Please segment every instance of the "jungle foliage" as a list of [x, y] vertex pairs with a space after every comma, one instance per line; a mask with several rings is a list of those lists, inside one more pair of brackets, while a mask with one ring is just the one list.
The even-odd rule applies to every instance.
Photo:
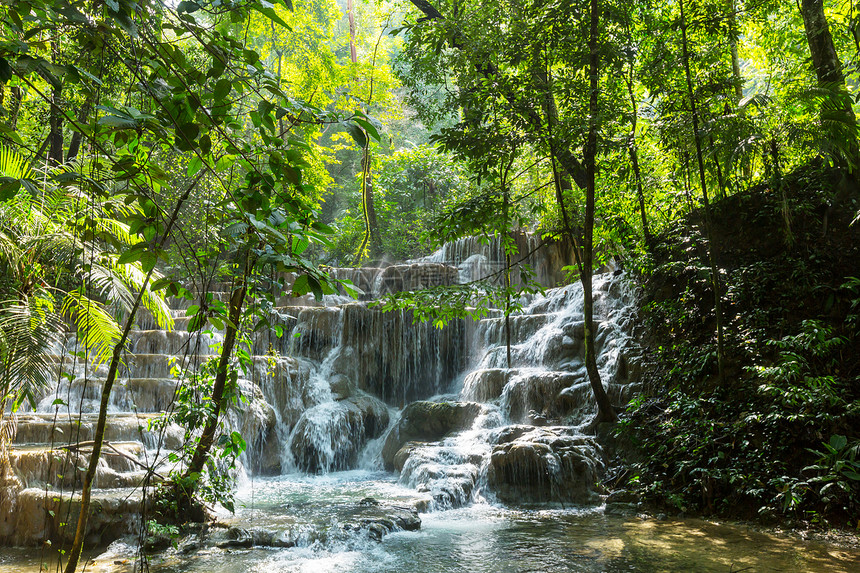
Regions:
[[[624, 417], [646, 457], [637, 468], [638, 483], [654, 501], [708, 511], [725, 511], [739, 501], [802, 518], [856, 520], [860, 469], [856, 413], [858, 304], [857, 231], [859, 153], [856, 133], [858, 14], [853, 2], [742, 0], [483, 2], [467, 0], [361, 2], [350, 12], [335, 0], [184, 0], [6, 0], [0, 11], [0, 415], [31, 398], [54, 377], [43, 358], [64, 322], [76, 329], [82, 358], [104, 361], [110, 373], [102, 389], [101, 428], [127, 334], [143, 308], [168, 327], [165, 296], [189, 298], [190, 331], [224, 330], [217, 360], [201, 364], [190, 349], [177, 371], [189, 390], [176, 420], [188, 429], [182, 466], [165, 489], [170, 511], [186, 510], [194, 497], [230, 503], [223, 471], [245, 445], [220, 424], [225, 409], [240, 398], [236, 385], [249, 351], [246, 334], [270, 325], [276, 296], [324, 295], [342, 288], [319, 265], [373, 264], [424, 255], [440, 242], [467, 235], [506, 236], [523, 229], [575, 245], [578, 258], [572, 270], [589, 290], [591, 274], [613, 256], [633, 268], [646, 286], [645, 314], [655, 355], [648, 391]], [[421, 293], [387, 301], [388, 308], [419, 307], [434, 321], [462, 315], [475, 293], [510, 316], [518, 308], [508, 260], [502, 289]], [[611, 420], [619, 413], [601, 397], [602, 383], [589, 368], [602, 419]], [[87, 504], [66, 571], [77, 569]], [[97, 437], [84, 497], [100, 454]], [[224, 302], [210, 296], [217, 286], [231, 293]], [[205, 412], [192, 407], [202, 392], [208, 396]]]

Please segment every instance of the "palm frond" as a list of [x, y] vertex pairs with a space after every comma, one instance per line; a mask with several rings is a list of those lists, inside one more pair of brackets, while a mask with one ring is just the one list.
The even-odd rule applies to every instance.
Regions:
[[50, 350], [61, 341], [61, 336], [65, 329], [62, 321], [55, 311], [53, 301], [48, 295], [28, 297], [25, 301], [14, 300], [0, 303], [0, 358], [2, 370], [1, 398], [11, 397], [16, 403], [26, 398], [32, 402], [37, 391], [49, 384], [55, 373], [56, 363]]
[[122, 334], [119, 326], [109, 312], [99, 303], [87, 297], [79, 291], [66, 292], [62, 308], [62, 315], [72, 321], [76, 326], [79, 339], [90, 352], [90, 360], [96, 366], [109, 359]]
[[[128, 264], [117, 264], [117, 255], [107, 254], [102, 256], [100, 262], [91, 266], [93, 283], [100, 289], [102, 295], [109, 300], [114, 300], [120, 303], [127, 312], [131, 310], [137, 295], [143, 287], [146, 275], [138, 263]], [[175, 325], [169, 307], [161, 294], [153, 292], [146, 288], [141, 299], [141, 305], [150, 312], [160, 328], [168, 330], [172, 330]], [[163, 276], [154, 271], [152, 279], [156, 280]]]
[[28, 162], [18, 153], [12, 149], [4, 146], [0, 146], [0, 188], [5, 199], [13, 198], [22, 185], [31, 193], [36, 193], [37, 186], [34, 180], [35, 174], [29, 166]]

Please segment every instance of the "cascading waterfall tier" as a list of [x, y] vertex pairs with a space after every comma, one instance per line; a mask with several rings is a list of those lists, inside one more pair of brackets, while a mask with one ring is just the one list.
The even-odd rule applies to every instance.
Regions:
[[[584, 364], [584, 333], [582, 289], [580, 283], [554, 289], [533, 298], [520, 315], [510, 317], [511, 362], [509, 367], [503, 318], [482, 319], [474, 330], [474, 364], [462, 378], [456, 394], [436, 403], [427, 403], [422, 410], [439, 412], [434, 416], [416, 416], [416, 403], [406, 408], [388, 436], [382, 453], [387, 467], [400, 471], [400, 482], [427, 493], [437, 508], [456, 507], [482, 498], [510, 503], [548, 502], [589, 503], [599, 499], [593, 488], [604, 468], [604, 457], [599, 442], [583, 431], [596, 414], [596, 406]], [[597, 363], [606, 392], [614, 404], [623, 405], [637, 388], [638, 364], [631, 335], [635, 294], [622, 274], [607, 273], [594, 278]]]
[[[507, 364], [505, 319], [497, 309], [482, 321], [454, 320], [441, 329], [427, 323], [415, 323], [409, 310], [385, 313], [369, 304], [384, 294], [497, 278], [506, 261], [499, 240], [462, 239], [421, 260], [379, 268], [330, 269], [334, 277], [350, 280], [365, 293], [358, 302], [341, 295], [328, 295], [321, 301], [280, 296], [269, 321], [285, 334], [278, 338], [273, 330], [256, 334], [248, 350], [252, 366], [240, 377], [239, 387], [247, 402], [225, 414], [225, 428], [239, 430], [249, 445], [241, 460], [247, 473], [262, 475], [301, 472], [315, 474], [370, 466], [400, 472], [400, 481], [424, 495], [429, 507], [454, 507], [485, 498], [506, 502], [593, 501], [592, 487], [604, 464], [599, 443], [581, 430], [596, 412], [583, 362], [582, 289], [577, 285], [555, 288], [526, 302], [524, 311], [509, 318], [511, 365]], [[97, 473], [95, 498], [109, 511], [91, 523], [90, 542], [105, 541], [139, 526], [125, 514], [141, 507], [140, 486], [157, 482], [172, 470], [167, 455], [182, 445], [181, 428], [150, 429], [149, 421], [172, 406], [182, 373], [217, 355], [222, 332], [188, 333], [187, 300], [171, 301], [177, 330], [165, 333], [145, 314], [138, 319], [110, 403], [107, 445]], [[79, 342], [71, 335], [51, 352], [59, 383], [39, 399], [35, 412], [22, 414], [0, 500], [0, 543], [39, 544], [47, 537], [68, 537], [80, 482], [80, 468], [87, 464], [106, 366], [78, 359]], [[634, 296], [622, 275], [601, 275], [594, 279], [598, 366], [612, 402], [622, 405], [635, 389], [636, 363], [629, 335]], [[562, 282], [562, 267], [571, 263], [572, 251], [560, 244], [541, 245], [536, 237], [517, 232], [512, 237], [522, 255], [510, 260], [531, 266], [540, 282], [551, 287]], [[33, 511], [54, 504], [66, 512]], [[213, 299], [227, 300], [227, 293], [213, 292]]]

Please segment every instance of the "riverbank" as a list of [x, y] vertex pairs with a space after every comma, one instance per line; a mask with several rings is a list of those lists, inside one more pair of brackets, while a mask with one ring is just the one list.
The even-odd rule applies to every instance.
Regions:
[[836, 170], [808, 167], [786, 177], [781, 190], [764, 185], [717, 202], [712, 238], [721, 279], [725, 345], [722, 380], [718, 374], [717, 328], [706, 238], [696, 214], [659, 239], [640, 262], [642, 342], [647, 349], [643, 393], [633, 402], [618, 427], [626, 447], [623, 458], [627, 487], [634, 487], [646, 501], [667, 514], [688, 513], [755, 521], [767, 525], [789, 523], [811, 528], [857, 528], [860, 517], [860, 465], [858, 461], [860, 416], [860, 319], [860, 225], [851, 223], [858, 209], [855, 194], [842, 192], [845, 184]]

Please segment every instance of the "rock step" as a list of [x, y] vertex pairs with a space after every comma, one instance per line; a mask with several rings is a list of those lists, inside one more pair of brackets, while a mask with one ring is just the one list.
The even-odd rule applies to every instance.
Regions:
[[[49, 444], [56, 448], [64, 445], [90, 441], [94, 439], [98, 415], [93, 413], [75, 414], [56, 414], [56, 420], [53, 413], [18, 414], [16, 437], [13, 442], [16, 448], [20, 445]], [[105, 440], [112, 442], [130, 442], [139, 441], [149, 448], [157, 448], [159, 440], [159, 433], [147, 429], [149, 421], [157, 416], [153, 414], [141, 414], [111, 413], [108, 418], [105, 430]], [[177, 449], [181, 446], [183, 435], [181, 428], [171, 425], [164, 433], [164, 448]]]
[[[11, 450], [9, 454], [9, 466], [24, 488], [55, 488], [68, 489], [80, 487], [89, 464], [92, 451], [91, 446], [72, 450], [58, 449], [42, 446], [27, 446]], [[156, 473], [151, 476], [151, 481], [158, 482], [168, 472], [168, 468], [160, 468], [165, 462], [163, 452], [161, 464], [148, 464], [147, 452], [141, 442], [105, 442], [96, 473], [94, 487], [101, 488], [134, 487], [140, 486], [149, 474], [147, 468], [151, 465]]]
[[[26, 488], [19, 492], [13, 505], [0, 512], [0, 545], [31, 546], [41, 545], [47, 539], [57, 542], [69, 543], [73, 540], [80, 510], [80, 495], [35, 488]], [[92, 489], [91, 507], [100, 509], [90, 513], [85, 541], [86, 546], [105, 545], [123, 535], [140, 532], [143, 496], [140, 488], [124, 488]]]

